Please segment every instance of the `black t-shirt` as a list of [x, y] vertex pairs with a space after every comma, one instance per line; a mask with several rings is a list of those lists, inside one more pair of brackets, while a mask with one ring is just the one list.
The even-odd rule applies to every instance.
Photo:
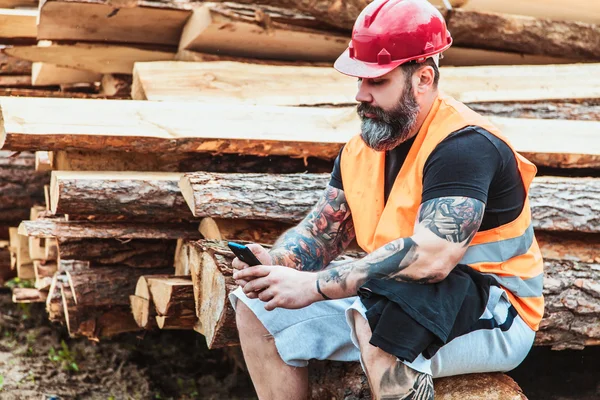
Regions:
[[[469, 126], [451, 134], [439, 144], [430, 155], [424, 167], [422, 202], [441, 197], [456, 196], [475, 198], [486, 204], [480, 231], [489, 230], [513, 221], [520, 215], [525, 201], [525, 191], [513, 152], [504, 142], [481, 127]], [[395, 180], [414, 142], [414, 138], [385, 153], [385, 199], [387, 200]], [[331, 186], [343, 190], [340, 162], [341, 151], [335, 162], [330, 181]]]

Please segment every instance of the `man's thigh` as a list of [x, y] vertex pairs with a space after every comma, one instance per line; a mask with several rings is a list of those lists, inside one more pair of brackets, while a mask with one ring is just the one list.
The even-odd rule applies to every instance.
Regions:
[[346, 320], [346, 311], [357, 298], [351, 298], [318, 302], [302, 309], [292, 310], [278, 308], [272, 311], [266, 311], [264, 307], [266, 303], [258, 299], [249, 299], [239, 288], [230, 294], [230, 300], [235, 310], [237, 300], [241, 301], [252, 311], [267, 330], [272, 335], [279, 354], [286, 364], [299, 367], [306, 366], [311, 359], [345, 361], [358, 361], [360, 357], [358, 349], [352, 342], [350, 329]]

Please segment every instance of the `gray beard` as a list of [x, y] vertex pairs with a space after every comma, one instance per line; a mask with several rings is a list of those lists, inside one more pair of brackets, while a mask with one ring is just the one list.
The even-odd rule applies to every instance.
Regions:
[[[361, 118], [361, 137], [367, 146], [376, 151], [387, 151], [394, 148], [408, 139], [411, 132], [416, 124], [419, 111], [419, 107], [413, 94], [411, 87], [406, 87], [405, 91], [394, 109], [388, 112], [376, 107], [372, 107], [365, 103], [361, 103], [358, 107], [358, 113]], [[364, 116], [367, 112], [377, 115], [377, 118], [371, 119]]]

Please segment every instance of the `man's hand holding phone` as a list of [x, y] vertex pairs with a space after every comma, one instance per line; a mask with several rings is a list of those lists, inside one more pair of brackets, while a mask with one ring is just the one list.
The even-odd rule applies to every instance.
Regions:
[[[260, 245], [252, 243], [244, 246], [234, 243], [230, 243], [230, 247], [237, 256], [232, 263], [232, 267], [234, 271], [238, 270], [242, 270], [249, 267], [249, 263], [241, 260], [240, 258], [244, 258], [247, 262], [251, 258], [247, 252], [244, 247], [250, 250], [260, 264], [265, 265], [272, 265], [273, 263], [272, 259], [267, 250]], [[248, 281], [246, 280], [240, 280], [235, 282], [243, 288]]]

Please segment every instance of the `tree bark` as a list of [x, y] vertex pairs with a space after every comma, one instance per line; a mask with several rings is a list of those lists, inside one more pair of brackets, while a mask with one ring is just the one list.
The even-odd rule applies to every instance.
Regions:
[[160, 330], [161, 329], [168, 329], [187, 330], [191, 330], [195, 327], [198, 320], [195, 315], [185, 315], [183, 316], [156, 316], [156, 322]]
[[131, 240], [107, 239], [68, 239], [58, 238], [59, 255], [60, 259], [71, 259], [89, 261], [92, 267], [108, 265], [120, 265], [141, 268], [173, 268], [176, 243], [174, 239], [135, 239]]
[[26, 75], [31, 74], [32, 70], [32, 62], [5, 55], [7, 54], [0, 53], [0, 74], [7, 75]]
[[199, 239], [202, 237], [198, 230], [198, 224], [179, 223], [169, 224], [118, 222], [57, 221], [53, 220], [37, 220], [35, 221], [23, 221], [19, 227], [19, 233], [25, 236], [38, 237], [59, 237], [65, 239], [85, 239], [89, 238], [104, 239], [152, 239], [156, 240], [177, 239]]
[[74, 303], [69, 290], [63, 286], [61, 289], [62, 301], [65, 319], [68, 330], [71, 337], [85, 337], [94, 341], [98, 341], [102, 338], [106, 338], [114, 336], [121, 333], [139, 331], [140, 329], [135, 322], [132, 315], [129, 304], [125, 305], [99, 306], [85, 306]]
[[540, 230], [596, 233], [600, 231], [600, 180], [593, 178], [574, 178], [540, 177], [535, 179], [530, 192], [530, 197], [534, 227]]
[[[582, 59], [600, 59], [600, 32], [595, 24], [579, 22], [560, 21], [516, 15], [472, 11], [455, 8], [448, 14], [446, 10], [440, 7], [440, 11], [445, 15], [449, 30], [453, 37], [455, 46], [518, 52], [528, 54], [540, 54], [560, 57]], [[353, 27], [356, 19], [360, 13], [370, 2], [366, 0], [347, 0], [334, 3], [324, 0], [316, 1], [294, 0], [261, 0], [257, 3], [300, 11], [312, 16], [316, 19], [349, 32]], [[238, 2], [256, 4], [255, 1], [241, 0]]]
[[[576, 261], [546, 258], [545, 263], [544, 294], [545, 298], [545, 315], [536, 338], [536, 345], [549, 345], [556, 349], [574, 348], [578, 349], [592, 345], [600, 345], [600, 330], [597, 323], [600, 313], [600, 287], [597, 283], [600, 279], [600, 273], [596, 264]], [[229, 293], [237, 287], [232, 277], [231, 263], [234, 257], [224, 242], [200, 240], [196, 242], [189, 242], [191, 269], [199, 320], [200, 333], [204, 334], [210, 347], [232, 346], [238, 344], [238, 339], [234, 312], [228, 299]], [[574, 245], [570, 242], [574, 249], [583, 249], [590, 246], [597, 247], [598, 239], [594, 236], [591, 242], [580, 242]], [[574, 259], [584, 259], [588, 257], [585, 251], [581, 254], [564, 255]], [[558, 250], [551, 248], [548, 254], [560, 254]]]
[[189, 242], [189, 253], [190, 270], [194, 287], [194, 296], [196, 300], [196, 314], [199, 319], [195, 329], [205, 337], [209, 349], [240, 344], [235, 319], [235, 314], [228, 300], [228, 294], [237, 287], [232, 276], [231, 262], [234, 254], [220, 242], [200, 241], [197, 242]]
[[27, 219], [30, 208], [37, 204], [43, 204], [44, 199], [43, 186], [49, 182], [49, 173], [39, 173], [35, 171], [35, 154], [28, 152], [20, 153], [16, 153], [9, 151], [0, 151], [0, 221], [15, 221], [21, 218]]
[[[199, 172], [184, 175], [180, 183], [183, 195], [195, 216], [230, 219], [258, 219], [294, 223], [301, 221], [317, 202], [330, 178], [328, 174], [289, 174], [285, 175], [249, 174], [216, 174]], [[600, 181], [593, 178], [577, 178], [537, 177], [531, 186], [530, 195], [534, 227], [540, 230], [590, 232], [600, 232]]]
[[101, 267], [77, 270], [66, 272], [69, 279], [70, 286], [73, 293], [73, 303], [81, 307], [92, 306], [113, 306], [117, 305], [130, 306], [129, 296], [134, 293], [138, 279], [141, 275], [164, 274], [172, 273], [172, 268], [153, 269], [141, 268], [134, 268], [119, 266], [113, 266], [109, 267]]
[[148, 284], [157, 315], [172, 317], [172, 318], [183, 317], [190, 315], [196, 317], [192, 278], [190, 276], [182, 277], [171, 276], [167, 278], [158, 277], [154, 278], [150, 276], [148, 279]]
[[54, 169], [64, 171], [123, 171], [176, 172], [193, 172], [198, 171], [247, 173], [252, 172], [275, 173], [314, 172], [330, 172], [333, 165], [332, 161], [313, 158], [301, 159], [282, 156], [255, 156], [235, 154], [210, 155], [198, 153], [169, 152], [165, 153], [148, 153], [113, 151], [55, 151], [53, 157]]
[[176, 173], [155, 173], [113, 172], [109, 174], [102, 172], [65, 172], [61, 171], [52, 173], [51, 192], [51, 211], [60, 214], [67, 214], [71, 217], [99, 220], [104, 219], [131, 220], [154, 222], [181, 222], [193, 219], [177, 184], [181, 175]]
[[588, 100], [546, 101], [512, 102], [470, 102], [465, 104], [473, 110], [484, 115], [500, 117], [521, 118], [553, 119], [572, 120], [582, 120], [595, 121], [600, 120], [600, 101], [596, 99]]
[[448, 27], [457, 46], [480, 48], [495, 50], [511, 51], [529, 54], [539, 54], [569, 58], [593, 60], [600, 60], [600, 31], [597, 25], [588, 23], [569, 21], [558, 21], [524, 16], [470, 11], [454, 9], [447, 19]]

